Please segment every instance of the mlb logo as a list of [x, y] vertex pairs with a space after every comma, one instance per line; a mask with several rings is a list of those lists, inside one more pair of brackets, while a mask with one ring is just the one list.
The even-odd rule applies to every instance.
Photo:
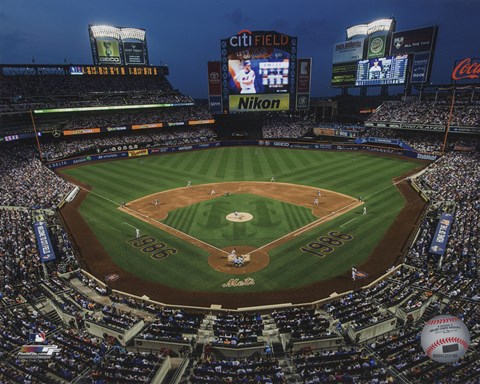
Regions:
[[399, 37], [394, 39], [394, 46], [397, 48], [395, 49], [399, 49], [403, 46], [404, 42], [404, 37]]
[[29, 336], [29, 342], [41, 343], [45, 342], [46, 339], [45, 334], [44, 332], [39, 332], [37, 333], [30, 333]]

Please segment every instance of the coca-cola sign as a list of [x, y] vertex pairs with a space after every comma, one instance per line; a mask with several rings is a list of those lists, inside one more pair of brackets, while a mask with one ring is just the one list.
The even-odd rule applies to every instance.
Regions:
[[456, 62], [452, 74], [452, 80], [476, 79], [480, 79], [480, 58], [466, 58]]

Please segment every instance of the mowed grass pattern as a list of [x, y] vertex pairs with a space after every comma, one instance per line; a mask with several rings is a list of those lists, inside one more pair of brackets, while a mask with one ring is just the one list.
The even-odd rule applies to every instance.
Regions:
[[[361, 265], [375, 247], [404, 205], [404, 200], [393, 184], [392, 179], [421, 165], [413, 160], [372, 155], [367, 153], [301, 150], [261, 147], [233, 147], [146, 157], [143, 164], [138, 158], [94, 164], [89, 164], [61, 171], [93, 187], [92, 191], [82, 205], [80, 211], [112, 258], [123, 268], [145, 279], [185, 289], [209, 291], [222, 291], [221, 284], [227, 281], [231, 276], [214, 271], [208, 266], [207, 253], [143, 222], [121, 212], [117, 208], [122, 201], [129, 201], [156, 192], [185, 186], [189, 179], [193, 185], [226, 181], [269, 181], [272, 175], [280, 182], [306, 185], [335, 191], [355, 197], [362, 196], [368, 209], [368, 215], [362, 215], [359, 208], [325, 224], [313, 231], [309, 231], [271, 252], [271, 261], [268, 268], [248, 276], [254, 278], [256, 285], [229, 289], [236, 292], [242, 292], [283, 289], [303, 285], [343, 273], [354, 265]], [[154, 260], [147, 254], [127, 245], [125, 241], [133, 237], [133, 229], [124, 223], [140, 228], [142, 234], [148, 234], [176, 249], [177, 253], [163, 260]], [[355, 237], [322, 258], [300, 250], [330, 231], [338, 231]]]
[[[232, 194], [228, 199], [220, 195], [214, 199], [172, 211], [163, 222], [167, 225], [179, 230], [219, 248], [235, 245], [245, 245], [259, 247], [310, 223], [317, 219], [311, 212], [311, 209], [250, 194]], [[249, 213], [253, 215], [253, 220], [246, 222], [232, 222], [227, 220], [225, 216], [236, 211]]]

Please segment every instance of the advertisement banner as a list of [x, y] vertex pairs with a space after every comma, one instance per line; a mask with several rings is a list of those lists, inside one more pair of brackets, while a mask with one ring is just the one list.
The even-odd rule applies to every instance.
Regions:
[[148, 155], [148, 149], [142, 149], [138, 150], [132, 150], [128, 151], [128, 157], [132, 157], [143, 156]]
[[386, 55], [386, 49], [387, 33], [375, 36], [373, 36], [369, 37], [368, 44], [367, 59], [383, 57]]
[[311, 75], [311, 64], [312, 60], [309, 58], [307, 59], [298, 59], [298, 65], [297, 88], [297, 93], [303, 93], [307, 94], [310, 93]]
[[455, 63], [454, 69], [452, 72], [451, 77], [453, 81], [466, 80], [470, 81], [474, 80], [477, 81], [480, 79], [480, 58], [466, 58], [461, 60], [457, 60]]
[[296, 109], [299, 110], [308, 110], [310, 105], [310, 94], [297, 94], [296, 99]]
[[109, 38], [96, 38], [97, 53], [98, 57], [98, 62], [101, 64], [114, 64], [118, 65], [122, 64], [119, 49], [119, 44], [118, 40]]
[[422, 53], [415, 53], [413, 58], [410, 83], [415, 84], [419, 84], [428, 82], [430, 57], [430, 52], [424, 52]]
[[358, 61], [363, 59], [364, 44], [365, 40], [364, 38], [359, 38], [341, 42], [335, 43], [333, 46], [333, 57], [332, 64]]
[[163, 127], [163, 123], [149, 123], [151, 124], [146, 124], [132, 125], [132, 130], [136, 130], [154, 128], [161, 128]]
[[63, 133], [65, 136], [74, 135], [89, 134], [100, 133], [100, 128], [89, 128], [87, 129], [68, 130], [64, 130]]
[[405, 150], [404, 152], [403, 150], [403, 155], [412, 158], [422, 160], [432, 161], [436, 161], [439, 157], [438, 155], [428, 154], [420, 153], [415, 151], [409, 150]]
[[209, 109], [211, 113], [221, 113], [222, 109], [222, 101], [221, 96], [209, 96]]
[[448, 213], [442, 213], [439, 221], [433, 238], [431, 244], [429, 252], [434, 254], [441, 255], [445, 253], [449, 235], [451, 228], [453, 220], [453, 215]]
[[123, 127], [107, 127], [106, 130], [107, 132], [118, 131], [123, 131], [127, 130], [127, 127], [125, 126], [121, 126]]
[[123, 41], [123, 48], [125, 63], [127, 65], [144, 65], [146, 64], [144, 52], [144, 46], [141, 41], [133, 42], [127, 42]]
[[437, 28], [434, 26], [411, 30], [396, 32], [392, 34], [391, 49], [390, 51], [392, 56], [410, 54], [420, 52], [430, 52], [434, 49], [436, 32]]
[[274, 111], [289, 110], [289, 103], [290, 99], [288, 94], [281, 94], [269, 95], [263, 94], [265, 95], [231, 95], [229, 98], [229, 108], [231, 112], [267, 111]]
[[334, 136], [335, 132], [335, 130], [331, 128], [313, 128], [313, 131], [316, 136]]
[[332, 67], [332, 71], [331, 86], [344, 87], [354, 86], [355, 85], [357, 69], [357, 62], [351, 62], [353, 63], [334, 64]]
[[55, 255], [48, 233], [47, 224], [43, 221], [39, 221], [34, 223], [34, 231], [36, 236], [37, 242], [37, 247], [39, 251], [40, 255], [40, 260], [42, 263], [55, 260], [56, 259]]
[[208, 88], [209, 96], [221, 96], [221, 67], [219, 61], [209, 61], [208, 64]]
[[374, 137], [368, 137], [367, 141], [373, 143], [378, 143], [392, 145], [399, 145], [400, 141], [401, 140], [395, 139], [386, 138]]
[[188, 125], [196, 125], [211, 124], [215, 123], [215, 121], [214, 119], [210, 119], [208, 120], [202, 120], [188, 121]]

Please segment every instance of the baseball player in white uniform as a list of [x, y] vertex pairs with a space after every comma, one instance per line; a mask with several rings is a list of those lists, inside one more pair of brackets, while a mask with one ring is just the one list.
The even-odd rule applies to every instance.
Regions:
[[317, 206], [318, 206], [318, 198], [316, 198], [318, 197], [314, 198], [313, 204]]
[[255, 72], [251, 68], [251, 63], [249, 59], [244, 62], [244, 68], [236, 75], [234, 79], [240, 83], [241, 90], [240, 93], [243, 94], [251, 94], [256, 93], [255, 84]]

